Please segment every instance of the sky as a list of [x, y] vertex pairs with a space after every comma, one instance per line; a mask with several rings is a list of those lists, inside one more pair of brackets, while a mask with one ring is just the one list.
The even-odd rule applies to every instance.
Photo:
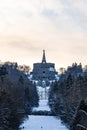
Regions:
[[18, 62], [18, 64], [24, 64], [28, 65], [32, 68], [33, 67], [33, 63], [40, 62], [41, 62], [42, 58], [42, 53], [43, 49], [46, 50], [46, 56], [47, 62], [50, 62], [55, 63], [57, 69], [61, 67], [66, 67], [71, 65], [75, 62], [80, 63], [80, 61], [83, 65], [87, 65], [87, 0], [0, 0], [0, 60], [3, 61], [7, 61]]

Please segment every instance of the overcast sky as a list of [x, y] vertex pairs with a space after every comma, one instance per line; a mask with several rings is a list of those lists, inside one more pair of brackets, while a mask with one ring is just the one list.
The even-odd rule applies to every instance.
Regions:
[[60, 67], [65, 67], [72, 64], [74, 62], [78, 62], [76, 63], [82, 62], [83, 64], [87, 64], [87, 0], [0, 0], [0, 60], [3, 61], [16, 61], [20, 64], [26, 64], [31, 66], [32, 69], [32, 67], [34, 62], [41, 62], [42, 56], [42, 50], [44, 49], [46, 50], [46, 54], [47, 62], [52, 62], [56, 64], [56, 68], [58, 69]]

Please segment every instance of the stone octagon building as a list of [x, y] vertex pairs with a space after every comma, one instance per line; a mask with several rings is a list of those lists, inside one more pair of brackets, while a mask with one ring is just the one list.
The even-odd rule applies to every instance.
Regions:
[[47, 86], [48, 88], [51, 84], [53, 82], [57, 81], [59, 79], [58, 74], [56, 71], [55, 66], [55, 64], [53, 63], [47, 63], [46, 61], [45, 50], [43, 50], [42, 62], [40, 63], [35, 63], [33, 64], [33, 68], [32, 72], [31, 72], [29, 77], [31, 81], [35, 83], [38, 89], [38, 87], [46, 88], [47, 90]]

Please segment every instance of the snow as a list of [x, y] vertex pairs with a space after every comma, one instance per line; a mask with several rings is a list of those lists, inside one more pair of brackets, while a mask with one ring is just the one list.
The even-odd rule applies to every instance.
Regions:
[[49, 71], [55, 71], [55, 70], [52, 66], [51, 68], [50, 66]]
[[32, 116], [32, 115], [28, 117], [30, 118], [26, 121], [24, 123], [22, 127], [24, 126], [24, 129], [22, 130], [68, 130], [61, 122], [60, 120], [55, 117], [51, 116]]
[[[26, 119], [23, 124], [21, 126], [21, 130], [22, 130], [23, 127], [23, 130], [68, 130], [68, 128], [67, 128], [62, 124], [60, 119], [59, 119], [54, 116], [38, 116], [30, 115], [27, 121]], [[47, 106], [48, 102], [47, 100], [40, 100], [39, 105], [39, 107], [38, 108], [34, 108], [34, 110], [39, 111], [40, 110], [44, 111], [45, 110], [50, 111], [50, 109], [48, 105]]]
[[55, 76], [56, 80], [59, 80], [59, 75], [57, 73]]
[[28, 79], [32, 79], [33, 75], [31, 73], [28, 77]]
[[47, 99], [48, 99], [49, 87], [50, 86], [46, 87], [43, 87], [37, 86], [37, 89], [39, 97], [40, 100]]
[[33, 111], [41, 111], [39, 110], [46, 111], [44, 110], [49, 111], [50, 111], [50, 109], [48, 105], [48, 100], [40, 100], [39, 105], [39, 107], [33, 108]]

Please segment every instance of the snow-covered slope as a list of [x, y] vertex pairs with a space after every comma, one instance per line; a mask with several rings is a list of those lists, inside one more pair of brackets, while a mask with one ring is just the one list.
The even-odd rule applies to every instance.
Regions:
[[[68, 130], [61, 122], [61, 120], [53, 116], [36, 116], [30, 115], [28, 119], [29, 120], [25, 120], [24, 124], [22, 124], [21, 128], [24, 130]], [[50, 109], [48, 105], [48, 101], [46, 100], [40, 100], [39, 105], [39, 107], [38, 108], [34, 108], [35, 111], [43, 110], [41, 111], [47, 110], [45, 111], [50, 111]]]
[[33, 111], [38, 111], [43, 110], [41, 111], [47, 110], [45, 111], [50, 111], [50, 109], [48, 105], [48, 100], [40, 100], [39, 103], [39, 107], [33, 108]]

